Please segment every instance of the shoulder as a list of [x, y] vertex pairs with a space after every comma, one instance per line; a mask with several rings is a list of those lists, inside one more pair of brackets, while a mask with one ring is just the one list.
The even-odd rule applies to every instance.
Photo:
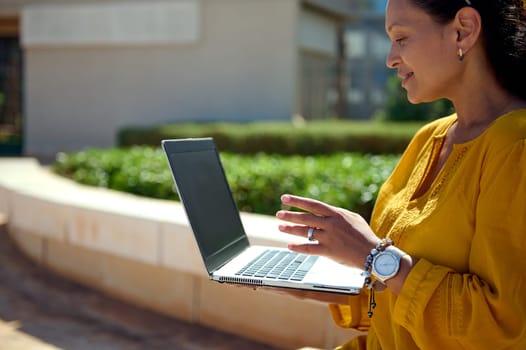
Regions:
[[522, 110], [517, 110], [504, 115], [495, 121], [488, 129], [484, 136], [484, 138], [490, 147], [496, 152], [513, 147], [519, 144], [524, 144], [526, 137], [526, 109], [520, 109]]
[[502, 131], [506, 131], [518, 137], [524, 138], [526, 135], [526, 109], [519, 109], [502, 116], [495, 123], [496, 129]]

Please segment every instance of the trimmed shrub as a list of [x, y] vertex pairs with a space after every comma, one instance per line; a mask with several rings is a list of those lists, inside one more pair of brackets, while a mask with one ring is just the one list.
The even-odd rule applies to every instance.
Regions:
[[[355, 211], [369, 218], [380, 186], [391, 172], [399, 158], [399, 155], [364, 155], [353, 153], [342, 153], [304, 157], [298, 156], [267, 155], [260, 153], [253, 155], [240, 155], [222, 152], [221, 158], [235, 199], [241, 211], [272, 215], [280, 208], [280, 196], [285, 192], [314, 198]], [[173, 180], [164, 154], [160, 148], [142, 147], [133, 147], [129, 149], [92, 149], [72, 154], [60, 153], [52, 167], [55, 172], [84, 184], [109, 188], [149, 197], [165, 199], [179, 199], [174, 192]]]
[[213, 137], [220, 150], [226, 152], [244, 154], [253, 154], [261, 152], [271, 154], [294, 155], [305, 155], [328, 154], [339, 152], [350, 152], [374, 154], [401, 154], [415, 133], [422, 123], [390, 123], [361, 121], [324, 121], [322, 122], [310, 122], [298, 125], [285, 122], [225, 123], [183, 124], [172, 124], [148, 128], [140, 127], [131, 127], [123, 129], [118, 133], [119, 146], [126, 147], [137, 145], [146, 145], [158, 147], [162, 139], [184, 138]]

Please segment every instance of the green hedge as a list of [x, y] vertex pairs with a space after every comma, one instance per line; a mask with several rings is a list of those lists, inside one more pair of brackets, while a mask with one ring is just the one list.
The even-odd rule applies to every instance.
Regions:
[[[358, 212], [368, 218], [372, 209], [379, 187], [390, 173], [398, 160], [399, 155], [362, 155], [354, 153], [340, 153], [327, 156], [284, 156], [259, 154], [248, 156], [222, 152], [221, 156], [227, 177], [236, 201], [241, 211], [273, 215], [280, 207], [280, 197], [284, 192], [316, 198]], [[100, 186], [150, 197], [166, 199], [179, 199], [173, 190], [173, 181], [164, 154], [160, 148], [142, 147], [133, 147], [129, 149], [120, 148], [107, 150], [93, 149], [71, 154], [62, 153], [58, 155], [52, 169], [59, 174], [69, 177], [78, 182], [94, 186]]]
[[126, 147], [137, 145], [159, 146], [161, 139], [197, 137], [213, 137], [219, 149], [225, 152], [244, 154], [254, 154], [259, 152], [288, 155], [305, 155], [328, 154], [339, 152], [351, 152], [375, 154], [400, 154], [406, 147], [410, 140], [422, 123], [397, 123], [360, 121], [324, 121], [322, 122], [310, 122], [298, 125], [287, 122], [229, 123], [173, 124], [148, 128], [132, 127], [122, 129], [118, 135], [119, 146]]

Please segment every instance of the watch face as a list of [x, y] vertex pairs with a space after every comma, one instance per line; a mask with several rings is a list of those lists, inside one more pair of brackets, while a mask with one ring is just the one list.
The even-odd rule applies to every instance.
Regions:
[[399, 267], [399, 262], [396, 256], [386, 253], [380, 253], [373, 262], [375, 273], [380, 276], [389, 277], [397, 272]]

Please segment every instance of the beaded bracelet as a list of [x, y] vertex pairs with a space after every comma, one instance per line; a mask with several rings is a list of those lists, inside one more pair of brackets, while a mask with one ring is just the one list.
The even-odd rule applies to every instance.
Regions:
[[364, 287], [369, 290], [369, 306], [368, 315], [370, 319], [373, 315], [373, 310], [376, 306], [375, 298], [374, 293], [375, 293], [376, 281], [373, 282], [371, 276], [372, 264], [374, 259], [376, 255], [384, 251], [388, 247], [394, 245], [393, 241], [388, 238], [384, 238], [372, 249], [366, 258], [362, 275], [365, 276], [364, 283]]

